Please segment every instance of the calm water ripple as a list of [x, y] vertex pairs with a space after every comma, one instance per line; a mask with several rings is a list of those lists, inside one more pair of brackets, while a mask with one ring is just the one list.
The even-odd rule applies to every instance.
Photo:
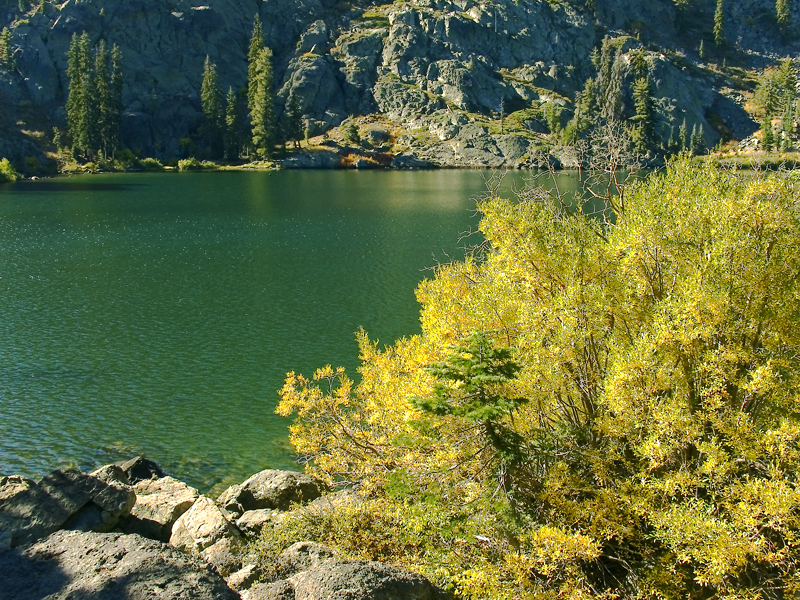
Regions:
[[458, 235], [477, 224], [473, 199], [486, 188], [478, 172], [307, 172], [103, 175], [0, 185], [0, 473], [38, 477], [55, 467], [73, 463], [85, 469], [140, 453], [156, 459], [170, 472], [205, 490], [240, 480], [262, 467], [296, 468], [286, 434], [287, 421], [272, 413], [286, 371], [309, 373], [327, 363], [344, 365], [353, 373], [358, 359], [354, 333], [360, 325], [384, 344], [419, 330], [414, 288], [437, 258], [458, 254]]

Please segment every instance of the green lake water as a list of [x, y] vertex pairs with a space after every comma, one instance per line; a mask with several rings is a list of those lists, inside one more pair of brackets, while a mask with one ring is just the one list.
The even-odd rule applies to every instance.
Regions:
[[[53, 179], [0, 185], [0, 473], [38, 477], [58, 466], [75, 465], [86, 469], [141, 453], [159, 462], [168, 472], [206, 491], [236, 482], [263, 468], [297, 468], [287, 438], [288, 421], [273, 414], [277, 393], [288, 370], [309, 374], [324, 364], [344, 365], [354, 376], [358, 355], [354, 333], [361, 325], [383, 344], [420, 331], [414, 289], [437, 261], [462, 256], [460, 234], [477, 226], [475, 199], [486, 191], [485, 173], [470, 171], [396, 172], [284, 171], [271, 173], [118, 174]], [[523, 174], [512, 174], [503, 181], [504, 194], [523, 183]]]

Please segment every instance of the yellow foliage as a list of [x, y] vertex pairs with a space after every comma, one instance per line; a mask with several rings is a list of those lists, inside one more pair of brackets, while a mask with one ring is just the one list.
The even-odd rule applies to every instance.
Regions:
[[[360, 482], [366, 495], [435, 499], [433, 504], [476, 515], [482, 510], [504, 511], [508, 543], [458, 571], [420, 555], [406, 562], [449, 584], [460, 597], [770, 598], [798, 593], [800, 507], [796, 479], [800, 458], [800, 251], [800, 205], [792, 176], [731, 173], [678, 161], [626, 191], [624, 210], [606, 224], [543, 202], [494, 199], [481, 204], [481, 228], [491, 249], [484, 255], [441, 267], [418, 288], [423, 332], [381, 351], [360, 332], [361, 382], [355, 387], [340, 369], [322, 368], [311, 381], [289, 373], [278, 411], [299, 416], [290, 433], [295, 446], [328, 481]], [[527, 400], [502, 423], [518, 435], [521, 460], [503, 469], [471, 421], [451, 415], [439, 417], [416, 409], [412, 399], [432, 395], [435, 382], [427, 367], [446, 358], [450, 347], [474, 331], [481, 331], [498, 346], [509, 347], [520, 369], [512, 391]], [[413, 518], [398, 513], [398, 520], [412, 524]]]

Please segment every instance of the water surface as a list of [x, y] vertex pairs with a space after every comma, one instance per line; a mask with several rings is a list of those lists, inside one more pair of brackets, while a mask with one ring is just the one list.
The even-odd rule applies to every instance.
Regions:
[[[308, 374], [324, 364], [345, 365], [354, 375], [358, 354], [353, 332], [362, 326], [383, 344], [420, 331], [414, 289], [437, 261], [462, 256], [460, 234], [477, 226], [474, 199], [486, 191], [485, 173], [470, 171], [395, 172], [287, 171], [282, 172], [97, 175], [0, 185], [0, 473], [37, 477], [58, 466], [73, 464], [86, 469], [141, 453], [158, 461], [171, 473], [204, 490], [238, 481], [263, 468], [297, 468], [287, 441], [287, 420], [273, 414], [277, 393], [288, 370]], [[523, 181], [519, 173], [502, 181], [505, 193]]]

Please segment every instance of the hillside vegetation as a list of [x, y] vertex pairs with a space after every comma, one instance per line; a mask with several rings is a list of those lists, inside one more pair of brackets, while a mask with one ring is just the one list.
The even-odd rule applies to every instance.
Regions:
[[636, 143], [651, 160], [681, 148], [683, 127], [708, 149], [728, 140], [745, 141], [763, 125], [753, 108], [753, 93], [762, 72], [800, 49], [791, 23], [800, 23], [800, 7], [771, 0], [572, 0], [496, 1], [438, 0], [334, 2], [330, 0], [213, 0], [201, 5], [185, 0], [154, 3], [147, 0], [69, 0], [62, 4], [20, 2], [4, 3], [0, 18], [7, 30], [0, 38], [0, 154], [27, 171], [55, 156], [58, 141], [67, 142], [68, 52], [73, 36], [88, 33], [88, 48], [118, 48], [121, 59], [121, 148], [165, 161], [212, 157], [222, 143], [204, 125], [201, 87], [207, 64], [212, 64], [222, 98], [243, 98], [248, 84], [248, 53], [256, 14], [263, 24], [263, 39], [273, 58], [274, 115], [278, 140], [305, 138], [321, 147], [341, 140], [341, 128], [356, 123], [359, 135], [346, 143], [386, 156], [366, 157], [376, 163], [398, 166], [530, 166], [536, 153], [545, 152], [566, 167], [576, 162], [558, 149], [586, 135], [586, 114], [629, 121], [633, 130], [648, 125]]
[[352, 555], [399, 562], [422, 572], [463, 598], [783, 598], [798, 594], [800, 507], [796, 474], [800, 457], [798, 280], [800, 273], [797, 177], [783, 173], [755, 177], [682, 162], [623, 189], [602, 215], [571, 211], [554, 196], [532, 188], [513, 201], [495, 197], [481, 204], [481, 230], [487, 240], [464, 261], [443, 265], [417, 289], [423, 332], [380, 350], [362, 331], [360, 381], [357, 385], [340, 369], [322, 367], [311, 378], [289, 373], [277, 412], [296, 415], [290, 438], [312, 471], [333, 484], [356, 484], [364, 500], [335, 513], [303, 512], [265, 529], [257, 552], [264, 562], [295, 539], [317, 539]]

